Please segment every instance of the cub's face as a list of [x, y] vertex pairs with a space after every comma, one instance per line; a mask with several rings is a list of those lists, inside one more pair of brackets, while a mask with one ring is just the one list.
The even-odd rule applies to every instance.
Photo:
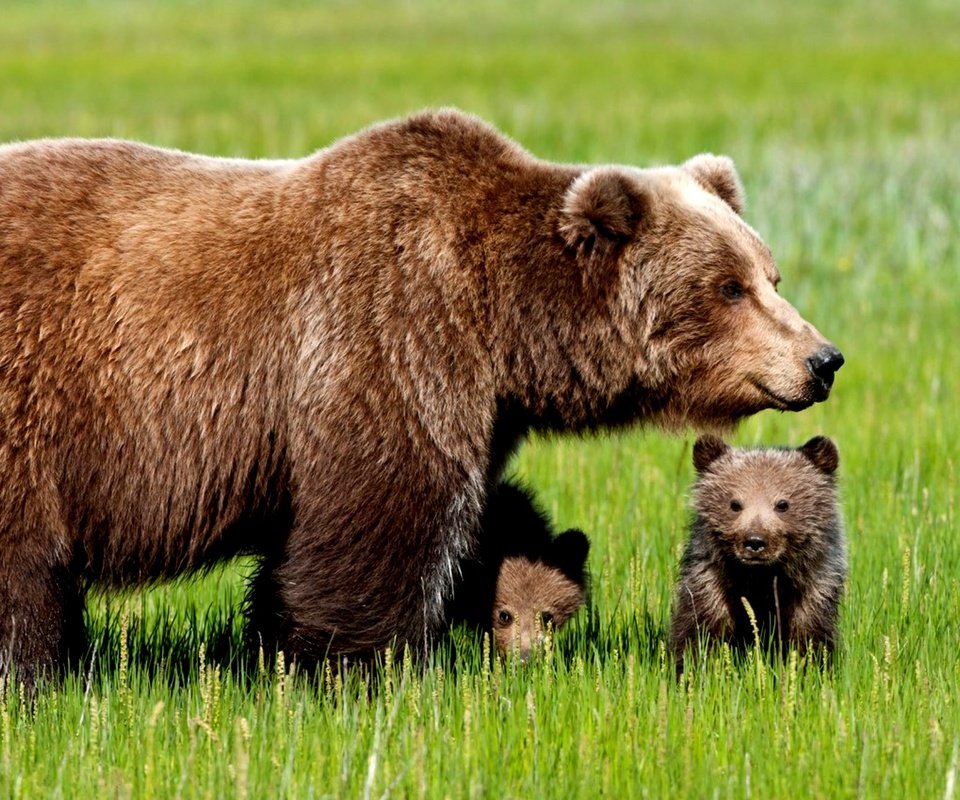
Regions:
[[735, 450], [712, 437], [702, 437], [694, 447], [694, 462], [699, 474], [694, 493], [694, 505], [701, 520], [706, 523], [714, 544], [725, 554], [746, 565], [769, 565], [779, 563], [798, 554], [833, 524], [836, 505], [836, 490], [834, 476], [838, 461], [836, 448], [829, 439], [818, 437], [797, 450]]
[[741, 216], [744, 201], [739, 179], [730, 159], [703, 154], [678, 167], [654, 169], [598, 168], [582, 174], [568, 192], [566, 211], [572, 218], [566, 229], [570, 243], [582, 253], [586, 269], [597, 269], [603, 257], [617, 262], [597, 279], [616, 283], [615, 335], [631, 351], [623, 360], [632, 363], [632, 379], [662, 387], [660, 422], [669, 426], [727, 427], [741, 418], [767, 408], [796, 411], [827, 398], [844, 357], [778, 293], [780, 275], [769, 248]]
[[557, 567], [538, 560], [533, 561], [523, 557], [507, 557], [501, 565], [497, 580], [492, 620], [494, 642], [500, 654], [504, 656], [513, 651], [524, 661], [528, 660], [532, 653], [541, 646], [547, 626], [557, 629], [567, 622], [585, 602], [585, 588], [573, 580]]

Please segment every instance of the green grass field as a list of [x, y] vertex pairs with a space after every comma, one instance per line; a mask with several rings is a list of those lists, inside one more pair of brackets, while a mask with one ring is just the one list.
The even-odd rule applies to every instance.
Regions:
[[95, 649], [84, 671], [26, 701], [14, 685], [0, 691], [0, 797], [731, 797], [955, 797], [960, 743], [960, 525], [957, 509], [960, 372], [960, 6], [945, 0], [742, 4], [731, 0], [635, 3], [307, 3], [5, 0], [0, 15], [0, 141], [52, 135], [120, 136], [231, 157], [299, 156], [376, 120], [432, 105], [454, 104], [485, 117], [540, 156], [565, 161], [669, 163], [706, 149], [733, 156], [749, 193], [747, 217], [775, 250], [784, 279], [780, 290], [848, 356], [830, 401], [797, 415], [760, 414], [740, 427], [737, 443], [799, 443], [820, 432], [838, 441], [851, 570], [842, 619], [842, 654], [834, 670], [717, 657], [680, 684], [662, 650], [677, 560], [685, 535], [692, 435], [668, 437], [651, 430], [613, 437], [530, 441], [515, 462], [560, 526], [580, 526], [591, 535], [592, 607], [559, 635], [549, 656], [530, 667], [485, 665], [480, 645], [460, 634], [456, 660], [443, 648], [422, 667], [392, 653], [373, 689], [357, 673], [302, 679], [239, 664], [244, 565], [148, 592], [90, 601], [90, 626]]

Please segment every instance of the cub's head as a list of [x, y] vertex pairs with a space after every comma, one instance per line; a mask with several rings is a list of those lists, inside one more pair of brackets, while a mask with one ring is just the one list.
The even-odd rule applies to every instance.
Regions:
[[542, 642], [547, 626], [557, 630], [584, 604], [586, 591], [586, 562], [589, 546], [586, 536], [579, 530], [571, 529], [559, 535], [540, 559], [532, 559], [522, 555], [505, 557], [501, 564], [496, 583], [492, 622], [494, 642], [500, 654], [505, 655], [513, 650], [525, 662]]
[[796, 411], [827, 398], [844, 357], [777, 292], [781, 277], [769, 248], [742, 217], [745, 195], [731, 159], [704, 153], [675, 168], [599, 167], [585, 170], [568, 185], [558, 227], [583, 279], [584, 306], [604, 309], [606, 329], [593, 331], [571, 348], [572, 358], [583, 352], [585, 365], [577, 364], [578, 381], [596, 379], [596, 387], [612, 379], [602, 422], [625, 422], [647, 416], [666, 426], [730, 427], [741, 418], [767, 408]]
[[804, 557], [805, 549], [818, 546], [825, 533], [837, 527], [837, 496], [835, 475], [838, 464], [838, 449], [829, 438], [817, 436], [798, 449], [733, 449], [716, 437], [706, 436], [699, 439], [694, 446], [693, 459], [697, 474], [693, 500], [700, 527], [716, 551], [745, 565], [770, 565]]

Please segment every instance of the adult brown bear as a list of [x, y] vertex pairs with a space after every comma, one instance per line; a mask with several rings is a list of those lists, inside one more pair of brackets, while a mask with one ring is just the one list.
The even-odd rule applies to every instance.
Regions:
[[579, 431], [624, 424], [726, 426], [764, 408], [797, 410], [826, 398], [843, 357], [776, 292], [778, 274], [769, 250], [741, 217], [742, 191], [730, 160], [700, 155], [678, 168], [574, 167], [540, 161], [476, 118], [446, 109], [372, 127], [304, 160], [260, 163], [202, 157], [120, 141], [45, 140], [0, 147], [0, 653], [4, 669], [14, 663], [25, 677], [83, 650], [82, 599], [89, 585], [126, 586], [179, 575], [244, 551], [263, 559], [251, 596], [253, 634], [303, 660], [370, 650], [394, 640], [420, 642], [438, 626], [455, 567], [472, 545], [486, 490], [530, 429]]

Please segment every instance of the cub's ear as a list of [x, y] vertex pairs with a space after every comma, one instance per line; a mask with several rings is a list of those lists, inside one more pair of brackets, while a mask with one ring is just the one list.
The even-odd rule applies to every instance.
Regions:
[[641, 187], [618, 167], [598, 167], [584, 172], [572, 182], [566, 194], [561, 214], [560, 231], [567, 245], [576, 251], [579, 257], [586, 259], [603, 258], [618, 247], [624, 245], [634, 236], [648, 203]]
[[681, 167], [693, 176], [702, 187], [717, 196], [729, 205], [738, 215], [742, 215], [745, 205], [745, 197], [741, 182], [733, 162], [729, 157], [715, 155], [707, 153], [698, 155], [685, 162]]
[[589, 551], [589, 542], [585, 534], [577, 529], [568, 529], [554, 538], [549, 556], [548, 563], [559, 568], [569, 578], [582, 586], [584, 582], [584, 576], [587, 556]]
[[694, 445], [693, 452], [693, 463], [697, 472], [702, 473], [717, 459], [730, 450], [729, 446], [718, 437], [711, 435], [704, 435], [697, 439]]
[[832, 440], [823, 436], [815, 436], [798, 450], [821, 471], [828, 475], [834, 474], [838, 468], [839, 460], [838, 449]]

